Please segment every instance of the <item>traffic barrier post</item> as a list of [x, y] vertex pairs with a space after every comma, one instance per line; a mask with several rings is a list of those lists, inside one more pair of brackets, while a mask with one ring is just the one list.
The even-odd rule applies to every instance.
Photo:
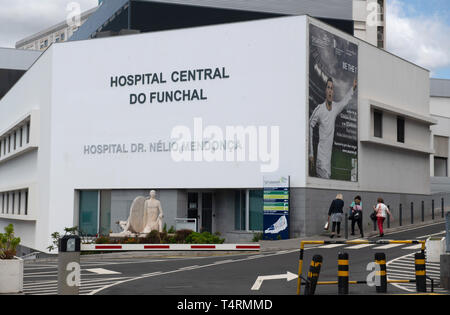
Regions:
[[426, 271], [425, 258], [425, 254], [426, 253], [422, 252], [420, 253], [416, 253], [415, 256], [415, 264], [416, 284], [416, 288], [417, 292], [426, 292]]
[[347, 295], [349, 292], [349, 257], [348, 253], [339, 253], [338, 256], [338, 294], [341, 295]]
[[[348, 241], [301, 241], [300, 246], [300, 251], [297, 288], [297, 295], [300, 295], [301, 291], [302, 279], [305, 280], [305, 285], [309, 285], [310, 279], [306, 280], [302, 276], [302, 270], [304, 254], [304, 248], [306, 244], [315, 245], [340, 244], [356, 245], [361, 244], [375, 244], [379, 245], [392, 244], [421, 244], [421, 250], [420, 254], [425, 258], [425, 247], [426, 243], [425, 241], [411, 240], [379, 240], [375, 241], [361, 240], [350, 240]], [[338, 285], [339, 294], [348, 294], [348, 284], [367, 284], [367, 281], [349, 281], [349, 273], [348, 254], [344, 253], [339, 253], [338, 260], [338, 281], [319, 281], [315, 282], [315, 285]], [[376, 263], [380, 264], [378, 266], [376, 276], [380, 276], [379, 288], [377, 288], [377, 292], [387, 292], [387, 283], [417, 283], [418, 279], [392, 280], [394, 279], [387, 280], [386, 257], [382, 252], [381, 255], [375, 257]], [[423, 265], [423, 270], [425, 270], [425, 266]], [[423, 258], [423, 263], [426, 261]]]
[[305, 295], [314, 295], [315, 293], [316, 287], [320, 273], [321, 267], [323, 261], [323, 257], [320, 255], [314, 255], [310, 265], [310, 270], [309, 270], [306, 284], [305, 289]]
[[386, 293], [387, 291], [387, 274], [386, 261], [386, 257], [384, 253], [376, 253], [375, 256], [375, 263], [377, 264], [376, 279], [376, 292], [379, 293]]

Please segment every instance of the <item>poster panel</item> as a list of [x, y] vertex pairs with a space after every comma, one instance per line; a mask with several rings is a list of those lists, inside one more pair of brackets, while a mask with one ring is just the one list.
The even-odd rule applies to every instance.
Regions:
[[290, 180], [289, 176], [264, 176], [264, 208], [263, 227], [264, 231], [263, 235], [263, 239], [270, 240], [289, 239], [289, 201], [290, 203], [289, 192]]
[[309, 167], [309, 177], [357, 182], [358, 178], [358, 106], [357, 102], [358, 98], [357, 80], [358, 66], [358, 45], [324, 30], [310, 23], [309, 42]]

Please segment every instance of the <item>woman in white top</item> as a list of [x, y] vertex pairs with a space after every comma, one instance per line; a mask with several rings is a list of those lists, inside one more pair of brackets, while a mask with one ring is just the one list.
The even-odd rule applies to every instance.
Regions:
[[377, 223], [380, 235], [379, 234], [380, 237], [384, 236], [383, 227], [384, 220], [386, 219], [387, 215], [389, 215], [393, 221], [393, 217], [388, 207], [384, 204], [384, 200], [382, 198], [378, 198], [377, 201], [377, 205], [373, 207], [377, 217]]

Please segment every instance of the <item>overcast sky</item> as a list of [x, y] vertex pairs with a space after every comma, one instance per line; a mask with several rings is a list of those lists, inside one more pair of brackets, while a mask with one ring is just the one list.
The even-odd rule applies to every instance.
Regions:
[[[433, 77], [450, 78], [450, 0], [387, 0], [387, 50], [408, 60], [430, 70]], [[26, 37], [65, 20], [68, 14], [67, 5], [75, 0], [0, 0], [0, 47], [14, 47], [16, 42]], [[82, 12], [97, 6], [99, 0], [76, 0], [80, 5]]]

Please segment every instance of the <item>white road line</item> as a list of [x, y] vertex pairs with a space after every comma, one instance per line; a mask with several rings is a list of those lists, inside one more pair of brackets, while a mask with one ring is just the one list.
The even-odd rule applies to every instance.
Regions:
[[388, 249], [404, 245], [405, 244], [389, 244], [385, 245], [372, 248], [375, 250], [382, 249]]
[[408, 250], [414, 250], [421, 249], [422, 245], [421, 244], [417, 244], [415, 245], [404, 247], [401, 249]]
[[91, 269], [84, 269], [87, 271], [98, 274], [121, 274], [120, 272], [116, 272], [116, 271], [109, 270], [102, 268], [95, 268]]
[[321, 246], [317, 247], [319, 248], [323, 248], [327, 249], [339, 247], [347, 245], [348, 244], [330, 244]]
[[374, 244], [357, 244], [359, 245], [349, 246], [351, 247], [346, 247], [346, 249], [359, 249], [367, 247], [374, 246]]

